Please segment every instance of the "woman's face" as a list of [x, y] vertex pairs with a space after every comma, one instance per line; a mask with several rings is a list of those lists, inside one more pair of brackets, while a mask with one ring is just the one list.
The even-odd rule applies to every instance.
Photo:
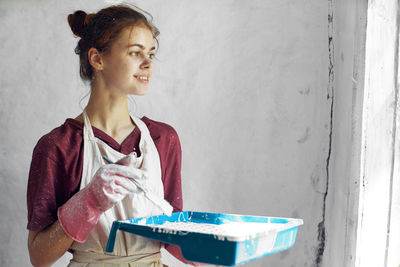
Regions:
[[111, 90], [117, 94], [126, 94], [143, 95], [147, 92], [149, 82], [153, 72], [153, 67], [152, 58], [155, 52], [154, 39], [151, 31], [147, 28], [143, 26], [134, 26], [132, 30], [131, 26], [122, 30], [117, 38], [113, 43], [108, 53], [103, 54], [103, 60], [104, 66], [102, 72], [107, 89]]

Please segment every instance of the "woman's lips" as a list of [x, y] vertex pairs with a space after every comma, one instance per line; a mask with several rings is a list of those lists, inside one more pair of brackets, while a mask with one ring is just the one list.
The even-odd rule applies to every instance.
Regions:
[[140, 75], [136, 75], [134, 76], [139, 82], [147, 84], [149, 83], [149, 78], [148, 76]]

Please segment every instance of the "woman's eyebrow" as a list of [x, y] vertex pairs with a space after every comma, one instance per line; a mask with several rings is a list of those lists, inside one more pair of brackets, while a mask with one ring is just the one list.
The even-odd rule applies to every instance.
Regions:
[[[127, 48], [133, 47], [131, 46], [136, 46], [142, 49], [143, 51], [145, 48], [143, 45], [139, 44], [131, 44], [127, 46], [129, 47]], [[154, 45], [149, 51], [155, 50], [155, 49]]]

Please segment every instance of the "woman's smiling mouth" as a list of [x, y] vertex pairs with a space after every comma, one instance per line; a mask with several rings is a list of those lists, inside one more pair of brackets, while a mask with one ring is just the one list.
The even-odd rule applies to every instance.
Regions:
[[140, 82], [145, 83], [147, 84], [149, 81], [149, 77], [147, 76], [137, 75], [133, 76]]

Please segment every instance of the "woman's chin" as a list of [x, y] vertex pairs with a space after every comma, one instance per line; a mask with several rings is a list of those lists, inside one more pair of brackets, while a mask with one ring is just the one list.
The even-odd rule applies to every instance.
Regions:
[[142, 88], [144, 89], [138, 89], [132, 90], [127, 94], [132, 95], [142, 96], [145, 95], [147, 92], [147, 88]]
[[139, 92], [132, 93], [134, 94], [132, 95], [143, 96], [145, 95], [147, 91], [141, 91]]

